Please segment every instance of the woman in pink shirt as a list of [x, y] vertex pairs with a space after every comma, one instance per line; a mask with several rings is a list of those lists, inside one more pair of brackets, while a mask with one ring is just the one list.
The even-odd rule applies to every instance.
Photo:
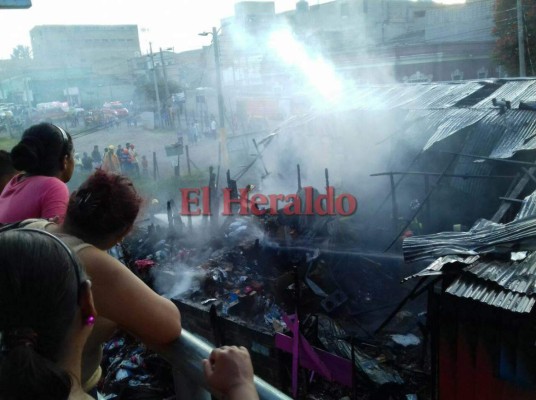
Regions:
[[12, 178], [0, 195], [0, 223], [8, 223], [15, 222], [30, 218], [57, 218], [60, 222], [64, 218], [69, 197], [69, 193], [66, 183], [71, 179], [74, 169], [73, 144], [71, 136], [60, 127], [49, 123], [41, 123], [32, 126], [24, 132], [21, 140], [11, 151], [13, 166], [18, 170], [24, 172]]

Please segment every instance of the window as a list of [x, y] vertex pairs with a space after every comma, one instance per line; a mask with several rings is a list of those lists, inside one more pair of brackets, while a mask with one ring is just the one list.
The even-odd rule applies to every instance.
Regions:
[[420, 10], [418, 11], [414, 11], [413, 14], [414, 18], [421, 18], [425, 17], [426, 13], [426, 11], [424, 10]]
[[480, 79], [486, 79], [488, 76], [488, 72], [487, 68], [481, 67], [477, 72], [477, 78]]

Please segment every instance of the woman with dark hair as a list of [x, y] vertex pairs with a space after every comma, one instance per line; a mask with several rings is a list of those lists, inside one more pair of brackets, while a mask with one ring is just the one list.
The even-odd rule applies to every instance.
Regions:
[[15, 222], [30, 218], [57, 218], [62, 221], [66, 210], [69, 194], [66, 184], [71, 178], [74, 170], [73, 141], [70, 135], [60, 127], [49, 123], [42, 123], [32, 126], [24, 132], [21, 140], [11, 151], [11, 157], [14, 168], [24, 172], [12, 178], [0, 195], [0, 223], [8, 223]]
[[3, 189], [7, 184], [18, 172], [13, 166], [10, 153], [4, 150], [0, 150], [0, 194], [3, 190]]
[[99, 379], [101, 372], [99, 367], [102, 355], [102, 344], [110, 338], [119, 326], [138, 337], [147, 345], [162, 346], [170, 343], [180, 336], [181, 330], [180, 314], [176, 306], [170, 301], [158, 295], [118, 260], [106, 252], [124, 238], [132, 227], [140, 209], [141, 200], [130, 180], [124, 176], [97, 170], [71, 195], [63, 224], [59, 225], [41, 220], [28, 226], [50, 231], [58, 235], [79, 257], [92, 281], [92, 289], [98, 316], [93, 333], [89, 339], [84, 352], [82, 376], [84, 387], [88, 391], [95, 386]]
[[0, 328], [2, 340], [0, 363], [0, 398], [15, 400], [38, 399], [43, 400], [92, 399], [81, 389], [81, 362], [84, 346], [92, 330], [96, 314], [93, 303], [89, 282], [74, 256], [65, 244], [47, 232], [24, 229], [15, 229], [0, 234]]

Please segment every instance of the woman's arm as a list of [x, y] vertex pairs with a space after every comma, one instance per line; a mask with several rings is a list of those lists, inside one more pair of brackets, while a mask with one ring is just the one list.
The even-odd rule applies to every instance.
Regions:
[[65, 183], [62, 182], [58, 179], [50, 179], [48, 182], [48, 186], [46, 190], [41, 193], [41, 213], [40, 218], [49, 219], [57, 217], [57, 221], [60, 222], [64, 219], [69, 198], [69, 191]]
[[169, 300], [157, 294], [136, 276], [125, 266], [117, 260], [105, 252], [93, 247], [89, 247], [82, 250], [78, 254], [92, 282], [92, 291], [95, 304], [98, 314], [114, 322], [139, 338], [147, 344], [154, 344], [158, 345], [170, 343], [181, 335], [181, 318], [178, 308]]

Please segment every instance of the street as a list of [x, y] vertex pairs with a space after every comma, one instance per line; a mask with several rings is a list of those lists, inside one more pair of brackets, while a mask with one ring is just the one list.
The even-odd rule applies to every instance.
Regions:
[[[127, 142], [134, 144], [138, 157], [138, 162], [141, 163], [142, 156], [146, 155], [149, 165], [149, 175], [153, 175], [153, 151], [156, 155], [159, 172], [161, 178], [167, 177], [173, 174], [173, 168], [178, 158], [166, 156], [165, 146], [177, 143], [177, 134], [173, 131], [151, 131], [140, 126], [136, 127], [128, 127], [124, 123], [119, 128], [114, 127], [87, 134], [73, 134], [75, 151], [82, 158], [84, 151], [91, 155], [94, 145], [99, 145], [99, 151], [103, 154], [104, 148], [112, 144], [116, 149], [119, 144], [124, 147]], [[216, 166], [218, 159], [218, 141], [202, 138], [198, 144], [189, 145], [190, 158], [195, 165], [202, 170], [212, 165]], [[181, 174], [187, 174], [186, 152], [181, 156], [180, 163]], [[183, 144], [188, 145], [186, 136]], [[195, 170], [194, 164], [191, 170]]]

